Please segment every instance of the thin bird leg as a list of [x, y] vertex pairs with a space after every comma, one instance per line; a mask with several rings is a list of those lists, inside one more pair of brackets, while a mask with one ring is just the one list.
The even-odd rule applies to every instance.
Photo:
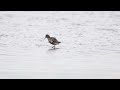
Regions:
[[54, 48], [55, 50], [55, 45], [51, 48]]
[[51, 48], [55, 48], [55, 44], [54, 46]]

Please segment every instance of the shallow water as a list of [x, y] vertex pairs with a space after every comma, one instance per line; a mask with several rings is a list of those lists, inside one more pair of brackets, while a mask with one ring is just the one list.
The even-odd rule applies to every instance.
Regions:
[[[20, 12], [12, 11], [10, 12], [6, 11], [2, 12], [1, 10], [0, 15], [0, 78], [120, 78], [120, 40], [120, 11], [113, 12], [91, 11], [68, 12], [52, 11], [41, 12], [43, 11], [35, 12]], [[56, 49], [52, 49], [52, 45], [49, 44], [47, 40], [43, 40], [46, 34], [56, 37], [60, 41], [61, 41], [60, 45], [56, 45]]]

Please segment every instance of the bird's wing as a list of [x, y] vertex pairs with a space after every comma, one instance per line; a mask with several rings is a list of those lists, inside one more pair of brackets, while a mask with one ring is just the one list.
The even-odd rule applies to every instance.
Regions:
[[51, 37], [53, 42], [58, 42], [58, 41], [55, 37]]

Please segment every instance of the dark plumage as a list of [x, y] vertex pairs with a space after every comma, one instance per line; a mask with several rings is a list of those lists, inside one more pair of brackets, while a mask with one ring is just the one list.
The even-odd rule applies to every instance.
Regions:
[[54, 49], [56, 44], [57, 45], [60, 43], [62, 43], [58, 41], [55, 37], [50, 37], [48, 34], [44, 37], [47, 38], [50, 44], [54, 45]]

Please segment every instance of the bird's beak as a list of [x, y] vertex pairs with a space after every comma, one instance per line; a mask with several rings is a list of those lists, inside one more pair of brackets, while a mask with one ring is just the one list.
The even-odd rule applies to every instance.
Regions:
[[45, 36], [44, 41], [46, 38]]

